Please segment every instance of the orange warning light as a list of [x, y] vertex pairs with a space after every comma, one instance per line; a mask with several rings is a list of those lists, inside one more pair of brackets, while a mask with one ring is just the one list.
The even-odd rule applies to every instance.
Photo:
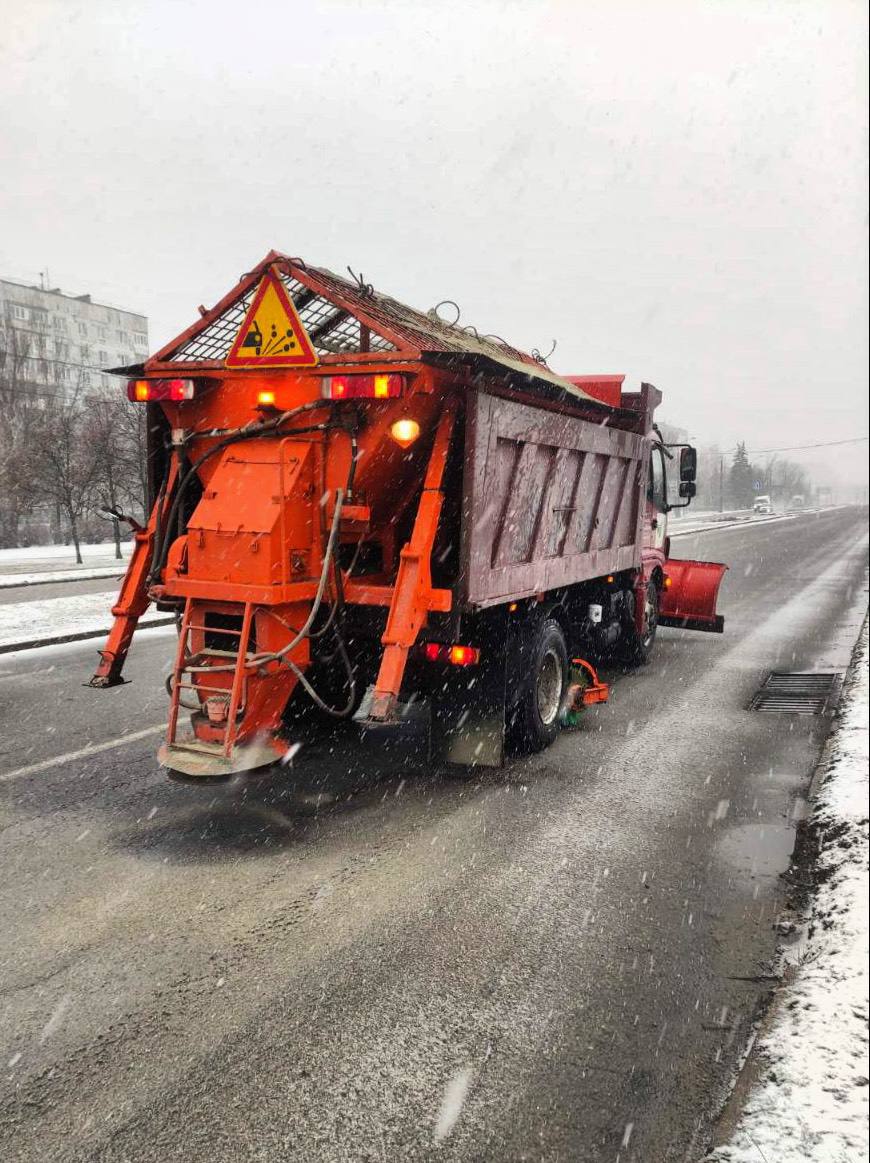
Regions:
[[427, 661], [445, 663], [458, 666], [466, 666], [475, 665], [479, 662], [481, 653], [479, 648], [471, 646], [455, 644], [451, 645], [429, 642], [424, 645], [424, 655]]
[[257, 397], [257, 403], [258, 407], [264, 407], [269, 408], [275, 406], [275, 393], [271, 390], [263, 390], [258, 392]]
[[390, 429], [390, 434], [393, 440], [403, 448], [409, 447], [420, 436], [420, 426], [414, 419], [404, 418], [393, 423]]
[[480, 655], [479, 649], [470, 646], [460, 645], [454, 645], [450, 647], [449, 658], [450, 663], [454, 665], [466, 666], [475, 664], [479, 661]]

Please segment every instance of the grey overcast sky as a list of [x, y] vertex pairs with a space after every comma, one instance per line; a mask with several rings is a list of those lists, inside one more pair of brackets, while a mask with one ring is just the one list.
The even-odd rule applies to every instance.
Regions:
[[[852, 0], [720, 0], [410, 3], [231, 0], [1, 0], [0, 90], [5, 110], [0, 121], [0, 275], [35, 282], [46, 268], [53, 285], [148, 314], [154, 346], [184, 328], [272, 246], [341, 272], [350, 264], [377, 287], [424, 309], [447, 297], [459, 301], [466, 321], [527, 348], [559, 344], [550, 364], [565, 373], [620, 371], [656, 383], [666, 394], [663, 416], [700, 440], [761, 449], [866, 435], [866, 23], [863, 4]], [[803, 455], [826, 480], [866, 482], [867, 443]]]

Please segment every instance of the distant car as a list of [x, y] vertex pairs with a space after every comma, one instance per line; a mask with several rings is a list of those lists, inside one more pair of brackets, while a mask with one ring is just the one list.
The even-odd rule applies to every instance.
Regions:
[[769, 495], [761, 495], [756, 497], [753, 503], [753, 512], [763, 514], [773, 514], [773, 507], [771, 499]]
[[798, 510], [803, 510], [806, 506], [805, 497], [801, 494], [796, 494], [792, 496], [788, 505], [788, 509], [793, 511]]

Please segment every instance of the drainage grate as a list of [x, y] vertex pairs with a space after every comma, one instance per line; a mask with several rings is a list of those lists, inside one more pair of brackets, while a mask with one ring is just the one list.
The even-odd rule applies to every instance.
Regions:
[[823, 714], [834, 699], [840, 674], [819, 672], [791, 673], [773, 672], [750, 703], [749, 710], [814, 715]]

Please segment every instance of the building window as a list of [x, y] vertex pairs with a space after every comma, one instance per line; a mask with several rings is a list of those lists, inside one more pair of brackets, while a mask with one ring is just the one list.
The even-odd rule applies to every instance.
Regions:
[[134, 335], [134, 345], [140, 349], [145, 349], [147, 346], [147, 333], [136, 332]]
[[98, 338], [104, 340], [108, 337], [108, 327], [101, 325], [97, 327]]
[[80, 349], [81, 360], [88, 360], [91, 354], [89, 345], [85, 344], [81, 344]]
[[108, 363], [109, 358], [108, 353], [104, 350], [98, 350], [98, 362], [102, 365]]
[[17, 304], [12, 304], [12, 317], [17, 320], [26, 321], [28, 318], [28, 314], [27, 309]]
[[56, 330], [65, 330], [66, 326], [66, 320], [62, 316], [56, 315], [53, 318], [53, 325]]
[[86, 337], [88, 333], [87, 324], [83, 322], [78, 322], [78, 328], [79, 334]]

